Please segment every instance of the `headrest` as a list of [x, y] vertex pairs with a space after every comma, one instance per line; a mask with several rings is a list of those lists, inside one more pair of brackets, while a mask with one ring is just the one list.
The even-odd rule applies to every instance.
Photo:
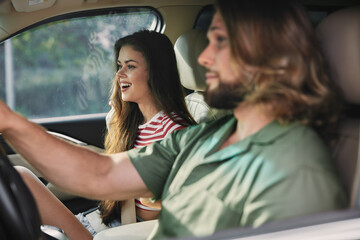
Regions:
[[197, 29], [193, 29], [181, 35], [177, 40], [174, 47], [181, 81], [182, 85], [186, 88], [196, 91], [203, 91], [206, 89], [205, 76], [205, 68], [200, 65], [197, 61], [198, 57], [203, 50], [207, 46], [208, 42], [206, 35], [206, 31]]
[[326, 17], [317, 27], [316, 31], [329, 65], [331, 78], [340, 88], [347, 102], [353, 104], [360, 104], [360, 6], [356, 7], [343, 9], [333, 13]]

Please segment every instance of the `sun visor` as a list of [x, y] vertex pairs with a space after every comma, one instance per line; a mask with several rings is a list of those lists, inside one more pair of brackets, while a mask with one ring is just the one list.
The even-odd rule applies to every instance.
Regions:
[[54, 4], [56, 0], [11, 0], [12, 3], [16, 11], [21, 12], [31, 12], [39, 10], [50, 7]]

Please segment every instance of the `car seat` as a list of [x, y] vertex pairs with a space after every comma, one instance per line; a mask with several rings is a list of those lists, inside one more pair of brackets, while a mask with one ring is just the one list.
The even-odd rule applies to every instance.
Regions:
[[195, 121], [199, 123], [213, 119], [217, 119], [227, 114], [231, 113], [231, 111], [212, 108], [204, 101], [204, 92], [206, 88], [205, 72], [205, 68], [198, 64], [198, 57], [208, 44], [208, 41], [206, 37], [206, 31], [198, 29], [193, 29], [187, 32], [186, 32], [179, 37], [175, 43], [174, 47], [181, 81], [182, 85], [187, 89], [194, 91], [186, 96], [185, 99], [187, 106]]
[[333, 148], [333, 155], [341, 178], [350, 197], [350, 207], [360, 207], [360, 167], [359, 163], [360, 151], [359, 145], [360, 118], [359, 109], [360, 105], [360, 6], [343, 9], [335, 12], [323, 19], [316, 29], [316, 33], [323, 49], [330, 72], [330, 77], [340, 89], [345, 101], [345, 109], [338, 130], [338, 139], [336, 144]]

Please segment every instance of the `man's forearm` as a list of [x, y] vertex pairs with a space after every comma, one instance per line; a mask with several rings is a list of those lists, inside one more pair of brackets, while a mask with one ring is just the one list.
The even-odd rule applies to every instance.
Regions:
[[137, 196], [152, 196], [125, 152], [111, 155], [100, 154], [85, 148], [72, 144], [48, 134], [42, 127], [11, 111], [4, 103], [0, 101], [0, 131], [9, 144], [33, 166], [48, 180], [59, 187], [71, 193], [94, 199], [114, 199], [118, 200], [125, 199]]
[[[110, 161], [109, 157], [104, 156], [88, 150], [68, 143], [50, 135], [43, 128], [38, 125], [28, 121], [20, 115], [15, 114], [10, 116], [12, 122], [7, 129], [3, 130], [3, 135], [16, 152], [20, 154], [32, 165], [38, 170], [50, 181], [62, 188], [78, 193], [82, 191], [90, 193], [89, 185], [83, 180], [88, 178], [96, 182], [96, 176], [100, 176], [106, 169], [106, 162]], [[90, 164], [91, 161], [95, 163]]]

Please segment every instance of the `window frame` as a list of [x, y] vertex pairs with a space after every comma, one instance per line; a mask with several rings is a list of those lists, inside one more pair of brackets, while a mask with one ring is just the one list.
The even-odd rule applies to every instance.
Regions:
[[[121, 6], [119, 7], [110, 7], [101, 9], [97, 9], [83, 10], [59, 15], [42, 20], [26, 27], [10, 35], [6, 38], [1, 41], [0, 40], [0, 44], [4, 44], [5, 41], [25, 32], [50, 23], [55, 23], [59, 21], [68, 20], [70, 21], [75, 19], [82, 18], [101, 16], [112, 15], [117, 15], [129, 13], [143, 12], [143, 10], [147, 10], [151, 13], [153, 13], [157, 21], [154, 30], [158, 32], [162, 32], [165, 26], [163, 17], [159, 11], [153, 7], [149, 6]], [[33, 122], [40, 124], [45, 124], [47, 123], [54, 124], [62, 122], [68, 122], [88, 120], [96, 120], [103, 119], [107, 116], [107, 111], [102, 113], [98, 113], [78, 114], [67, 116], [59, 116], [39, 118], [33, 117], [35, 118], [29, 117]]]
[[[52, 23], [57, 21], [74, 19], [78, 18], [87, 17], [91, 17], [110, 14], [116, 14], [132, 12], [136, 12], [136, 8], [137, 9], [148, 9], [156, 13], [159, 23], [157, 27], [156, 25], [155, 31], [162, 32], [164, 27], [164, 22], [163, 18], [161, 14], [158, 10], [153, 7], [149, 6], [135, 6], [131, 7], [128, 6], [124, 7], [115, 7], [99, 9], [82, 10], [80, 11], [62, 14], [42, 20], [26, 27], [10, 35], [6, 38], [0, 41], [2, 43], [11, 38], [26, 31], [27, 31], [45, 24]], [[134, 9], [135, 11], [127, 11], [130, 9]]]

